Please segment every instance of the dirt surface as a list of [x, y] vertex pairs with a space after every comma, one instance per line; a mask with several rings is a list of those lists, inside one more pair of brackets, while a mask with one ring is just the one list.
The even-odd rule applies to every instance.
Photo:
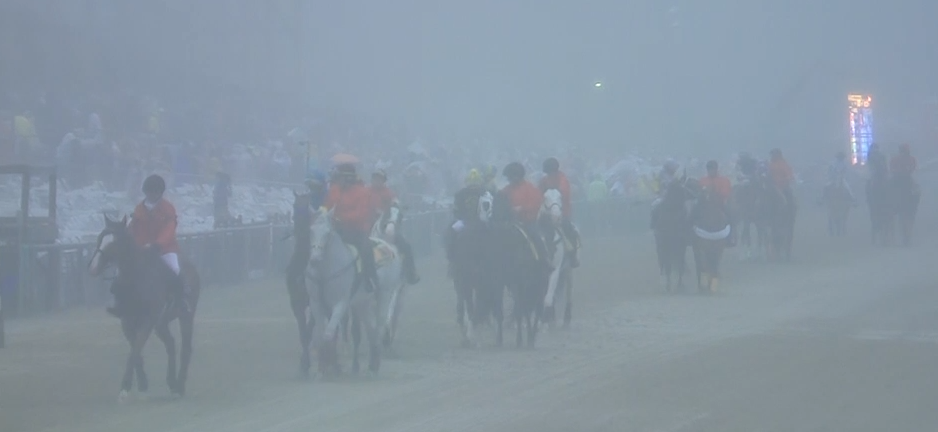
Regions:
[[505, 348], [493, 348], [494, 334], [482, 333], [483, 348], [461, 350], [455, 318], [455, 296], [440, 259], [421, 261], [424, 282], [408, 291], [395, 355], [386, 356], [377, 378], [345, 377], [333, 382], [294, 380], [300, 350], [283, 283], [279, 280], [204, 292], [197, 321], [195, 354], [186, 398], [170, 401], [164, 382], [165, 356], [158, 340], [152, 339], [145, 352], [152, 394], [126, 405], [117, 405], [120, 374], [128, 349], [115, 322], [99, 310], [79, 310], [53, 317], [9, 323], [8, 347], [0, 352], [0, 432], [39, 431], [228, 431], [577, 431], [938, 431], [938, 379], [934, 359], [938, 357], [938, 269], [931, 259], [938, 250], [935, 208], [924, 196], [915, 246], [878, 251], [868, 245], [866, 212], [854, 210], [848, 238], [828, 239], [818, 209], [803, 207], [796, 242], [796, 262], [789, 264], [741, 263], [731, 251], [719, 295], [664, 295], [659, 288], [651, 235], [589, 240], [575, 279], [575, 314], [572, 329], [541, 334], [536, 350], [515, 350], [511, 332]]

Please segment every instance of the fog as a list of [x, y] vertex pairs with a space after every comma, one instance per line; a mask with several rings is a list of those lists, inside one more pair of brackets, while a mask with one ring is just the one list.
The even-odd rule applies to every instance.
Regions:
[[[938, 170], [938, 2], [929, 0], [666, 0], [520, 1], [340, 0], [0, 0], [0, 431], [218, 431], [284, 432], [322, 430], [435, 432], [453, 430], [519, 431], [938, 430], [936, 357], [938, 353], [938, 271], [925, 260], [938, 253]], [[117, 289], [160, 288], [174, 266], [181, 265], [194, 330], [192, 368], [180, 376], [158, 334], [143, 349], [149, 382], [114, 316], [105, 313]], [[340, 159], [358, 170], [340, 189], [385, 178], [403, 219], [389, 224], [372, 212], [376, 230], [349, 249], [336, 209], [322, 211]], [[112, 220], [149, 206], [140, 187], [152, 173], [163, 177], [180, 251], [148, 255]], [[487, 193], [507, 184], [505, 166], [520, 160], [524, 178], [543, 188], [535, 225], [497, 224]], [[850, 151], [847, 94], [872, 96], [873, 140], [885, 149], [881, 165], [832, 161], [836, 152]], [[360, 371], [351, 366], [356, 336], [342, 323], [331, 346], [326, 322], [347, 308], [364, 330]], [[382, 272], [375, 291], [351, 289], [364, 265], [357, 252], [372, 246]], [[180, 305], [154, 294], [137, 300], [134, 319], [162, 320]], [[567, 186], [543, 187], [548, 157], [557, 157]], [[517, 315], [528, 306], [540, 330], [523, 336]], [[478, 204], [467, 212], [454, 212], [457, 191], [470, 191]], [[673, 286], [663, 261], [685, 261]], [[170, 330], [184, 346], [186, 324], [171, 318]], [[358, 208], [377, 208], [371, 188]], [[773, 167], [766, 160], [774, 147], [785, 152]], [[414, 258], [418, 277], [409, 278], [405, 256]], [[711, 158], [726, 179], [705, 172]], [[332, 353], [342, 372], [325, 370]], [[908, 143], [917, 160], [897, 154]], [[129, 284], [119, 266], [140, 278]]]
[[[874, 94], [878, 122], [893, 125], [890, 140], [921, 140], [921, 106], [938, 92], [936, 49], [931, 43], [938, 34], [937, 5], [927, 1], [880, 2], [876, 1], [723, 1], [553, 2], [541, 3], [484, 1], [449, 4], [428, 1], [258, 2], [195, 2], [27, 1], [5, 0], [7, 41], [28, 37], [30, 30], [17, 27], [16, 15], [28, 9], [47, 20], [65, 19], [80, 44], [89, 43], [94, 65], [82, 71], [75, 62], [38, 75], [18, 67], [19, 61], [5, 62], [8, 89], [43, 86], [39, 79], [84, 72], [98, 85], [139, 85], [191, 96], [191, 89], [231, 88], [267, 103], [313, 105], [323, 109], [352, 111], [451, 140], [477, 138], [508, 143], [576, 143], [581, 147], [667, 148], [706, 156], [707, 150], [734, 151], [747, 145], [761, 149], [783, 145], [796, 154], [837, 146], [843, 140], [845, 94], [856, 91]], [[50, 39], [40, 52], [56, 52], [59, 47]], [[602, 80], [601, 90], [591, 85]], [[109, 77], [94, 76], [100, 70]]]

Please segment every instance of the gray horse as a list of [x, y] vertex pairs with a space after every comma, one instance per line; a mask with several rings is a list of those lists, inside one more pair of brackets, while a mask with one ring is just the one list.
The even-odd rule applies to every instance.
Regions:
[[353, 289], [360, 272], [359, 251], [343, 242], [334, 228], [332, 221], [332, 211], [324, 213], [314, 212], [310, 238], [311, 250], [306, 276], [311, 302], [319, 306], [310, 309], [324, 313], [323, 319], [317, 321], [327, 323], [319, 336], [317, 353], [320, 373], [326, 375], [339, 371], [337, 348], [337, 336], [340, 325], [348, 313], [352, 320], [353, 344], [353, 372], [359, 371], [358, 354], [360, 339], [359, 326], [363, 326], [369, 343], [369, 370], [375, 374], [380, 366], [379, 321], [379, 307], [382, 290], [394, 289], [392, 281], [401, 281], [401, 256], [393, 245], [381, 239], [372, 239], [375, 249], [363, 253], [376, 253], [376, 262], [379, 266], [378, 271], [379, 287], [373, 292], [368, 292], [364, 289]]

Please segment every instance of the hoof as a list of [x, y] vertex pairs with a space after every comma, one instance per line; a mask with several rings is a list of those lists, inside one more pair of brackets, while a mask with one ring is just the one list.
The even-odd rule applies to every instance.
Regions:
[[126, 390], [121, 390], [118, 397], [118, 404], [122, 405], [130, 402], [131, 397], [130, 393]]

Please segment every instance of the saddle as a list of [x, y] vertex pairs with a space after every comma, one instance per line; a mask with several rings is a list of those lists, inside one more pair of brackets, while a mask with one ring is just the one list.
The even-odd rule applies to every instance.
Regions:
[[[371, 237], [370, 239], [375, 262], [376, 270], [386, 265], [397, 257], [397, 251], [391, 244], [379, 238]], [[357, 273], [361, 273], [363, 269], [362, 266], [361, 257], [358, 248], [351, 244], [345, 243], [346, 247], [351, 251], [355, 259]]]

